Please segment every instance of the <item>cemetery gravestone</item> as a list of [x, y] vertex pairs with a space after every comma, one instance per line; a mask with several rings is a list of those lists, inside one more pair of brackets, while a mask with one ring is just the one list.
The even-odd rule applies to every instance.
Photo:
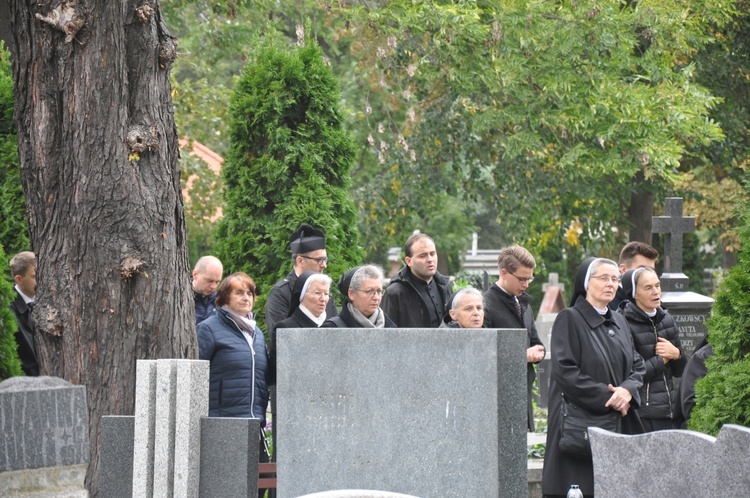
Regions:
[[733, 425], [724, 425], [717, 438], [693, 431], [674, 430], [660, 431], [634, 436], [622, 435], [595, 428], [589, 429], [593, 457], [595, 494], [599, 498], [647, 496], [696, 496], [738, 498], [747, 496], [750, 489], [750, 428]]
[[165, 360], [138, 360], [136, 376], [136, 403], [135, 416], [103, 416], [101, 425], [100, 481], [100, 495], [109, 498], [168, 496], [217, 498], [246, 496], [255, 497], [258, 493], [258, 438], [260, 430], [260, 420], [243, 418], [208, 418], [209, 362], [196, 360]]
[[662, 303], [664, 308], [668, 310], [675, 320], [680, 332], [680, 337], [685, 355], [689, 358], [694, 351], [696, 346], [707, 333], [705, 322], [710, 315], [713, 299], [688, 290], [689, 278], [682, 272], [682, 234], [695, 231], [695, 217], [682, 217], [683, 204], [681, 198], [667, 198], [665, 202], [665, 216], [653, 217], [653, 233], [665, 233], [665, 248], [664, 271], [660, 278], [662, 287]]
[[83, 485], [89, 457], [88, 418], [85, 387], [73, 385], [61, 378], [43, 377], [14, 377], [0, 383], [0, 426], [2, 430], [0, 449], [0, 494], [7, 496], [17, 496], [36, 493], [49, 494], [62, 493], [69, 497], [89, 496]]
[[542, 342], [547, 350], [544, 360], [537, 365], [537, 377], [538, 397], [537, 402], [539, 407], [544, 408], [548, 407], [549, 387], [551, 375], [550, 356], [549, 349], [551, 342], [551, 333], [553, 324], [558, 312], [566, 307], [564, 296], [564, 285], [559, 283], [559, 275], [556, 273], [549, 273], [548, 283], [543, 284], [544, 295], [535, 322], [536, 329]]
[[526, 330], [452, 329], [286, 329], [277, 338], [277, 396], [278, 496], [295, 496], [338, 489], [372, 489], [424, 497], [521, 496], [527, 495], [526, 438]]

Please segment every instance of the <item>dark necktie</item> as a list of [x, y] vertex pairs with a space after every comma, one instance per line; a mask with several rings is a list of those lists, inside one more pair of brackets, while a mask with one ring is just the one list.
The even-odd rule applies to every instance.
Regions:
[[517, 313], [520, 319], [523, 321], [523, 313], [521, 305], [518, 299], [514, 295], [514, 301]]

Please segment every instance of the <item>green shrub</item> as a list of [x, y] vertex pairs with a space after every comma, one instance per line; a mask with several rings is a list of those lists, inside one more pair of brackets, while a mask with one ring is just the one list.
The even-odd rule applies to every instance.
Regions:
[[745, 206], [746, 211], [742, 215], [740, 235], [741, 248], [736, 266], [730, 270], [729, 275], [722, 282], [712, 309], [712, 316], [707, 322], [709, 342], [713, 345], [714, 354], [706, 360], [707, 375], [696, 383], [696, 405], [691, 414], [688, 428], [716, 435], [724, 424], [734, 424], [750, 426], [750, 346], [750, 213], [749, 206]]
[[231, 103], [230, 148], [222, 169], [225, 209], [215, 236], [216, 255], [224, 262], [225, 274], [243, 270], [254, 278], [261, 294], [254, 311], [262, 312], [268, 292], [275, 282], [284, 277], [292, 267], [289, 237], [303, 222], [325, 231], [329, 265], [328, 272], [336, 279], [349, 268], [361, 262], [362, 250], [359, 246], [354, 206], [348, 195], [350, 169], [355, 155], [352, 140], [342, 126], [338, 85], [325, 61], [320, 47], [307, 36], [304, 46], [292, 46], [272, 34], [263, 40], [238, 81]]
[[[15, 376], [20, 376], [24, 375], [21, 366], [21, 362], [18, 356], [15, 335], [17, 331], [17, 325], [14, 314], [9, 307], [16, 296], [12, 286], [8, 280], [4, 278], [0, 278], [0, 380]], [[0, 270], [8, 274], [8, 259], [0, 243]]]
[[18, 140], [13, 117], [14, 104], [13, 99], [13, 83], [10, 62], [10, 54], [5, 48], [0, 40], [0, 242], [7, 253], [11, 254], [30, 249], [28, 230], [25, 214], [25, 205], [19, 169]]

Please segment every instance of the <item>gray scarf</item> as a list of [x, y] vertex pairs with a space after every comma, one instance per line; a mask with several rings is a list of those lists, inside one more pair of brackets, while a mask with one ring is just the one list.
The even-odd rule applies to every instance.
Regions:
[[349, 302], [347, 306], [352, 316], [359, 326], [363, 328], [384, 328], [385, 324], [385, 316], [382, 309], [378, 308], [369, 318], [365, 316]]
[[230, 317], [235, 323], [241, 331], [249, 333], [251, 337], [254, 337], [255, 329], [255, 321], [253, 318], [253, 312], [249, 313], [248, 316], [244, 317], [236, 313], [227, 306], [225, 305], [220, 308], [228, 312]]

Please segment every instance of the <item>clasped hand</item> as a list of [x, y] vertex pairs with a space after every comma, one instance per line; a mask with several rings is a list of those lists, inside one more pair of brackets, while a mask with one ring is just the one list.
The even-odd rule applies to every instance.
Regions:
[[630, 401], [632, 400], [632, 396], [627, 389], [620, 387], [615, 387], [609, 383], [608, 388], [613, 394], [605, 405], [606, 407], [611, 408], [621, 413], [622, 417], [626, 416], [630, 406]]

